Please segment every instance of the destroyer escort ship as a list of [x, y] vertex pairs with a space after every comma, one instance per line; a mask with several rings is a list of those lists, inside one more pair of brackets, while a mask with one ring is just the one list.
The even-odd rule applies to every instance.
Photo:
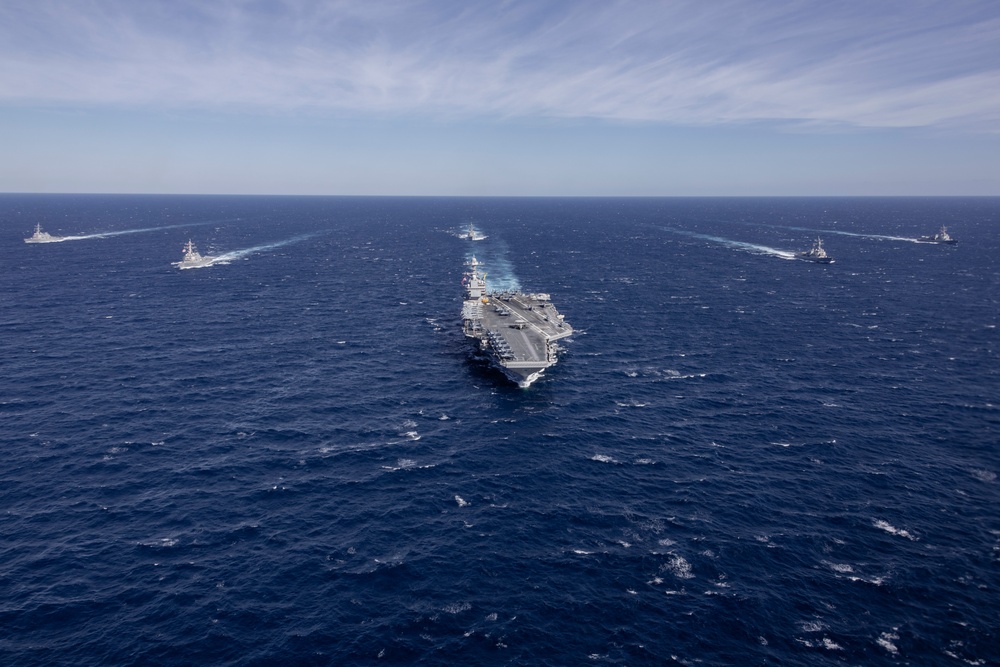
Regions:
[[464, 274], [463, 283], [467, 292], [462, 310], [463, 330], [466, 337], [476, 340], [481, 353], [510, 380], [525, 388], [543, 374], [544, 370], [556, 363], [558, 348], [555, 342], [571, 335], [574, 331], [551, 303], [549, 295], [542, 293], [527, 294], [517, 291], [487, 292], [486, 274], [479, 271], [480, 263], [473, 257], [467, 264], [469, 271]]
[[794, 254], [797, 258], [823, 264], [831, 264], [835, 260], [827, 254], [823, 246], [821, 238], [817, 238], [813, 246], [808, 250]]
[[32, 236], [24, 239], [24, 242], [29, 244], [38, 243], [52, 243], [66, 241], [65, 237], [54, 236], [41, 230], [40, 224], [36, 224], [35, 232]]
[[942, 226], [939, 232], [931, 236], [923, 236], [918, 238], [918, 241], [924, 243], [930, 243], [947, 244], [952, 245], [957, 244], [957, 241], [948, 234], [946, 226]]
[[204, 256], [199, 253], [190, 239], [185, 245], [183, 249], [184, 253], [182, 260], [178, 262], [171, 263], [181, 269], [204, 268], [212, 265], [217, 258], [212, 256]]

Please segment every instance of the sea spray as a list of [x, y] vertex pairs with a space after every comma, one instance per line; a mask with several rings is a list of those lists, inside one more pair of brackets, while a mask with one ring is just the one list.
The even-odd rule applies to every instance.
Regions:
[[513, 265], [508, 258], [509, 247], [505, 241], [498, 239], [494, 239], [487, 243], [477, 245], [474, 252], [470, 249], [466, 254], [465, 259], [467, 263], [475, 255], [487, 276], [487, 283], [489, 291], [521, 291], [521, 284], [515, 273]]

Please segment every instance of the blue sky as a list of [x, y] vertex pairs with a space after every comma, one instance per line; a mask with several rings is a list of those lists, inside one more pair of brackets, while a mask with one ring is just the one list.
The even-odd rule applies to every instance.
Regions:
[[512, 195], [1000, 195], [1000, 2], [752, 0], [653, 1], [437, 0], [0, 0], [0, 191], [297, 194]]

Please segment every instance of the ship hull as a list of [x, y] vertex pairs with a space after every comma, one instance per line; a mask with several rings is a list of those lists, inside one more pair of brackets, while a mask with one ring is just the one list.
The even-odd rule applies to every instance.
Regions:
[[488, 342], [474, 335], [466, 334], [474, 348], [470, 356], [475, 362], [481, 363], [489, 368], [502, 374], [506, 379], [522, 388], [527, 388], [542, 376], [546, 370], [557, 362], [555, 348], [551, 352], [552, 361], [536, 364], [522, 363], [515, 366], [504, 360], [491, 348]]
[[182, 261], [174, 264], [180, 269], [189, 269], [209, 267], [213, 264], [214, 259], [203, 259], [198, 261], [186, 262]]

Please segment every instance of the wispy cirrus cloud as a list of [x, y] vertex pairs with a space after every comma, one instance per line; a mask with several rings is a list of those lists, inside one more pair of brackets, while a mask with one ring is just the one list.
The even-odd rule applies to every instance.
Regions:
[[312, 1], [132, 2], [125, 0], [40, 1], [0, 7], [0, 104], [22, 104], [190, 108], [439, 116], [592, 118], [700, 125], [769, 121], [873, 127], [954, 126], [993, 132], [1000, 130], [1000, 9], [993, 2], [754, 2], [739, 0], [712, 2], [569, 2]]

